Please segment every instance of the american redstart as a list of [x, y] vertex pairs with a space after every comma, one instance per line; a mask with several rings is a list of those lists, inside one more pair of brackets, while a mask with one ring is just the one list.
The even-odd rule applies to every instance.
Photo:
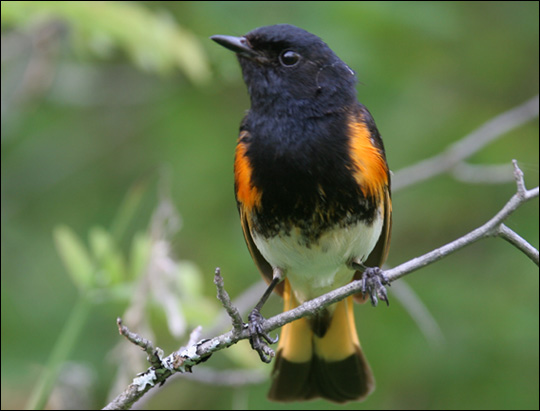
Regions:
[[[385, 279], [379, 268], [386, 259], [390, 240], [391, 214], [390, 176], [382, 140], [372, 117], [366, 107], [356, 100], [356, 74], [318, 37], [302, 29], [289, 25], [281, 24], [258, 28], [241, 37], [216, 35], [213, 40], [236, 53], [251, 100], [251, 107], [241, 124], [234, 160], [235, 194], [245, 239], [252, 257], [270, 287], [250, 315], [251, 343], [265, 362], [270, 361], [267, 343], [275, 342], [259, 330], [260, 308], [273, 289], [284, 298], [284, 310], [289, 310], [307, 301], [348, 283], [354, 278], [366, 280], [373, 304], [379, 298], [388, 302], [384, 288]], [[352, 296], [283, 327], [277, 352], [269, 398], [278, 401], [306, 400], [320, 397], [337, 402], [362, 400], [374, 389], [374, 381], [370, 367], [361, 349], [356, 330]], [[361, 293], [355, 299], [365, 301]]]

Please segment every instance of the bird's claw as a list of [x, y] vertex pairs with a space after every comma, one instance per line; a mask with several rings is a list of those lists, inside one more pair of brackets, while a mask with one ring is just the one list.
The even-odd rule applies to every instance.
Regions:
[[385, 301], [388, 307], [389, 303], [388, 296], [384, 285], [390, 285], [390, 283], [382, 271], [379, 267], [366, 267], [361, 276], [362, 286], [362, 295], [364, 298], [367, 293], [369, 295], [372, 306], [376, 306], [379, 300]]
[[247, 325], [250, 333], [250, 342], [251, 346], [259, 355], [262, 361], [268, 364], [275, 355], [274, 350], [268, 344], [275, 344], [278, 340], [278, 335], [274, 339], [267, 333], [262, 330], [262, 325], [264, 318], [258, 309], [254, 309], [248, 316], [249, 321]]

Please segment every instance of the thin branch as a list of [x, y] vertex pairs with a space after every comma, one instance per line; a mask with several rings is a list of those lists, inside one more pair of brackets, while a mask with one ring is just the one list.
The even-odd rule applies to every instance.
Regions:
[[512, 160], [512, 161], [514, 169], [514, 176], [517, 186], [517, 194], [520, 196], [525, 197], [527, 194], [527, 192], [524, 180], [524, 175], [522, 171], [519, 167], [516, 159]]
[[492, 164], [486, 165], [470, 164], [465, 162], [461, 162], [452, 168], [451, 173], [454, 178], [459, 181], [471, 184], [496, 184], [507, 183], [513, 180], [512, 167], [508, 164]]
[[[405, 310], [418, 326], [420, 330], [430, 344], [435, 347], [441, 346], [444, 341], [444, 337], [438, 323], [420, 298], [409, 285], [402, 281], [392, 285], [392, 293], [394, 298], [402, 305]], [[241, 316], [248, 314], [259, 300], [261, 296], [267, 288], [267, 283], [262, 279], [246, 289], [232, 301], [232, 306], [237, 308]], [[228, 326], [227, 318], [230, 316], [224, 311], [216, 317], [213, 325], [206, 329], [203, 335], [207, 337], [215, 335], [224, 331]], [[195, 375], [188, 375], [189, 379], [195, 379], [199, 381]], [[177, 374], [178, 377], [183, 377], [183, 374]], [[210, 377], [208, 381], [214, 381]]]
[[[161, 365], [157, 367], [153, 366], [134, 380], [123, 393], [104, 409], [127, 409], [139, 398], [152, 387], [163, 382], [175, 372], [190, 372], [193, 366], [207, 360], [213, 353], [235, 344], [241, 340], [249, 338], [249, 332], [245, 327], [241, 327], [237, 324], [235, 329], [211, 339], [205, 339], [174, 352], [167, 357], [161, 360]], [[389, 283], [438, 260], [458, 250], [483, 238], [499, 235], [500, 227], [505, 219], [521, 205], [539, 195], [539, 187], [528, 191], [524, 185], [522, 173], [514, 160], [515, 175], [517, 186], [517, 192], [495, 216], [479, 228], [448, 244], [389, 270], [385, 270], [383, 274]], [[353, 294], [361, 292], [363, 285], [359, 279], [315, 299], [309, 301], [292, 310], [282, 313], [264, 321], [261, 326], [262, 332], [267, 333], [295, 320], [318, 311]], [[231, 300], [224, 296], [223, 280], [217, 271], [215, 277], [219, 277], [216, 283], [222, 300], [229, 304]], [[136, 342], [145, 340], [138, 336], [130, 339]], [[233, 321], [238, 321], [236, 314], [232, 314]]]
[[139, 390], [139, 384], [132, 383], [119, 395], [112, 401], [103, 408], [103, 410], [126, 410], [131, 408], [133, 404], [143, 397], [147, 391], [148, 391], [152, 388], [149, 384], [144, 390]]
[[432, 263], [458, 250], [483, 238], [497, 235], [499, 227], [508, 216], [524, 203], [539, 196], [539, 186], [531, 190], [526, 190], [523, 180], [523, 174], [517, 165], [517, 163], [514, 159], [515, 175], [517, 187], [517, 192], [493, 218], [480, 227], [461, 237], [452, 242], [447, 244], [424, 255], [413, 259], [399, 266], [385, 272], [389, 281], [393, 281], [417, 269]]
[[202, 331], [202, 326], [197, 326], [190, 334], [189, 340], [188, 341], [187, 346], [190, 346], [195, 344], [200, 340]]
[[222, 275], [219, 267], [215, 269], [214, 283], [217, 289], [217, 297], [218, 297], [230, 318], [231, 318], [233, 326], [233, 330], [238, 333], [243, 329], [243, 321], [241, 316], [237, 308], [233, 305], [229, 296], [227, 292], [224, 287], [224, 283]]
[[123, 325], [121, 318], [117, 318], [117, 324], [119, 331], [119, 333], [128, 339], [132, 343], [142, 348], [147, 354], [148, 361], [154, 366], [161, 366], [161, 361], [160, 357], [163, 355], [163, 351], [158, 347], [157, 349], [153, 346], [152, 342], [142, 337], [137, 334], [130, 331], [127, 327]]
[[[261, 295], [263, 294], [267, 287], [267, 283], [259, 276], [260, 280], [254, 283], [246, 289], [232, 301], [232, 306], [237, 308], [241, 318], [251, 312], [256, 303], [259, 301]], [[209, 338], [217, 334], [224, 332], [229, 326], [229, 315], [226, 311], [222, 311], [214, 320], [213, 324], [204, 329], [203, 336]]]
[[539, 265], [539, 251], [536, 249], [529, 243], [515, 232], [505, 225], [501, 224], [497, 232], [498, 236], [504, 239], [516, 247], [520, 250], [532, 260], [537, 265]]
[[497, 116], [489, 120], [480, 127], [451, 145], [443, 152], [435, 156], [395, 172], [392, 179], [392, 190], [395, 192], [406, 187], [431, 178], [435, 176], [451, 170], [457, 165], [468, 158], [494, 140], [500, 137], [509, 131], [537, 117], [539, 112], [539, 96], [537, 95], [524, 103]]

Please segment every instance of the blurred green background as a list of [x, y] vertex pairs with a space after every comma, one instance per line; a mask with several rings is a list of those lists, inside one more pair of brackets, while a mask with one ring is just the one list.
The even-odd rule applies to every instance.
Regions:
[[[140, 350], [126, 357], [131, 345], [119, 336], [114, 322], [117, 316], [168, 352], [186, 342], [186, 333], [201, 323], [207, 331], [226, 332], [229, 324], [216, 318], [222, 310], [214, 297], [213, 272], [220, 265], [228, 292], [235, 298], [259, 279], [242, 237], [233, 195], [232, 160], [239, 123], [250, 103], [234, 56], [208, 39], [213, 34], [240, 35], [265, 24], [292, 23], [318, 35], [358, 73], [358, 98], [370, 109], [384, 138], [389, 163], [394, 172], [436, 154], [494, 116], [538, 94], [538, 2], [298, 2], [155, 2], [111, 3], [2, 2], [1, 293], [1, 408], [24, 408], [48, 368], [61, 371], [49, 402], [49, 408], [100, 408], [125, 385], [119, 360], [130, 378], [148, 367]], [[359, 335], [376, 377], [378, 389], [364, 402], [343, 407], [321, 401], [283, 406], [265, 400], [271, 366], [262, 364], [244, 341], [214, 357], [199, 368], [242, 371], [239, 376], [257, 384], [219, 386], [178, 378], [157, 389], [140, 406], [151, 409], [538, 409], [538, 267], [502, 239], [487, 239], [405, 278], [440, 326], [442, 338], [427, 339], [390, 289], [391, 307], [356, 307]], [[396, 265], [443, 244], [486, 222], [515, 193], [515, 184], [465, 184], [445, 174], [393, 194], [394, 222], [389, 265]], [[530, 188], [538, 184], [538, 118], [487, 146], [469, 160], [474, 164], [503, 164], [517, 158]], [[507, 224], [538, 248], [538, 200], [531, 201], [509, 218]], [[279, 313], [281, 303], [276, 296], [263, 311], [268, 316]]]

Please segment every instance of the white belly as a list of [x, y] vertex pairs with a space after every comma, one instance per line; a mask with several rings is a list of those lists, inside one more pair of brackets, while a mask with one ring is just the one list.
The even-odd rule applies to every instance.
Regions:
[[383, 220], [379, 213], [371, 225], [367, 225], [361, 222], [347, 228], [337, 226], [323, 233], [315, 244], [306, 245], [299, 229], [292, 229], [288, 235], [281, 233], [271, 238], [264, 238], [252, 233], [254, 242], [263, 256], [273, 266], [281, 269], [290, 282], [297, 299], [301, 302], [309, 300], [348, 283], [352, 277], [352, 271], [347, 268], [347, 263], [353, 259], [357, 258], [364, 261], [373, 249], [381, 233]]

